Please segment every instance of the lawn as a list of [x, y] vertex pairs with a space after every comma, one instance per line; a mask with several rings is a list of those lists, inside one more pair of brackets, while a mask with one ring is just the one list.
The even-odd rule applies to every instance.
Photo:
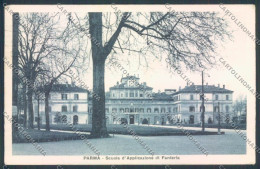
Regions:
[[[125, 125], [111, 124], [107, 125], [108, 134], [117, 134], [130, 135], [134, 132], [136, 135], [145, 136], [156, 136], [183, 135], [187, 135], [180, 129], [179, 129], [155, 127], [143, 125], [137, 126], [139, 125], [129, 125], [123, 126]], [[91, 130], [91, 124], [85, 124], [75, 125], [74, 124], [73, 129], [69, 126], [64, 124], [60, 124], [58, 125], [51, 125], [51, 129], [58, 130], [62, 130], [69, 131], [78, 130], [84, 132], [90, 132]], [[193, 135], [214, 135], [218, 133], [216, 132], [211, 132], [205, 131], [203, 134], [201, 131], [189, 130], [187, 131]]]
[[[42, 130], [31, 129], [27, 129], [23, 132], [19, 132], [18, 137], [16, 134], [13, 138], [13, 143], [21, 143], [32, 142], [33, 139], [36, 142], [47, 142], [54, 141], [73, 140], [77, 140], [81, 139], [80, 136], [83, 135], [87, 138], [90, 139], [89, 134], [76, 134], [76, 131], [85, 132], [90, 132], [91, 130], [91, 124], [87, 124], [75, 125], [72, 127], [69, 125], [64, 124], [60, 124], [58, 125], [51, 125], [51, 130], [71, 131], [75, 131], [75, 133], [73, 132], [46, 131]], [[218, 133], [216, 132], [212, 132], [206, 131], [203, 133], [200, 131], [192, 130], [188, 130], [184, 131], [180, 129], [166, 128], [156, 127], [141, 125], [140, 126], [136, 125], [127, 125], [109, 124], [108, 126], [107, 124], [108, 133], [111, 134], [133, 135], [146, 136], [174, 136], [187, 135], [187, 132], [191, 134], [192, 135], [215, 135]], [[43, 130], [44, 126], [42, 126]]]
[[[32, 129], [27, 129], [21, 132], [18, 132], [18, 135], [15, 135], [13, 138], [13, 143], [23, 143], [32, 142], [33, 139], [36, 142], [48, 142], [53, 141], [72, 140], [77, 140], [81, 139], [80, 137], [82, 134], [70, 133], [61, 132], [47, 131]], [[88, 135], [84, 134], [83, 133], [87, 139]]]

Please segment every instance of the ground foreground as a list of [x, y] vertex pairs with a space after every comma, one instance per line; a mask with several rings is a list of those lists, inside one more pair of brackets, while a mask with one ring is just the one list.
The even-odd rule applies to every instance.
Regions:
[[[186, 136], [139, 136], [139, 139], [143, 141], [155, 154], [162, 155], [182, 155], [199, 154], [203, 154], [193, 142]], [[226, 135], [211, 135], [191, 136], [195, 139], [209, 152], [209, 154], [246, 154], [246, 143], [234, 130], [230, 129], [229, 130], [225, 129]], [[112, 138], [96, 139], [90, 139], [89, 142], [99, 151], [101, 155], [149, 155], [149, 153], [133, 136], [129, 135], [115, 135], [111, 134]], [[83, 140], [74, 140], [72, 141], [67, 141], [51, 142], [39, 143], [43, 148], [46, 152], [46, 155], [96, 155]], [[18, 144], [13, 144], [13, 155], [42, 155], [29, 143], [22, 143]], [[158, 128], [156, 125], [152, 127]], [[207, 129], [210, 130], [215, 130], [213, 129]]]

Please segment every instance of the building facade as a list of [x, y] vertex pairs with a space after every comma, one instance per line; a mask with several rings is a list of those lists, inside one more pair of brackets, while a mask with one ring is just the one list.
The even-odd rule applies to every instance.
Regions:
[[[194, 124], [201, 122], [202, 104], [202, 85], [191, 85], [181, 89], [180, 87], [179, 91], [175, 92], [173, 95], [174, 102], [173, 103], [175, 106], [174, 113], [176, 113], [179, 121], [183, 123]], [[233, 113], [232, 109], [233, 97], [233, 91], [226, 89], [224, 84], [223, 87], [212, 85], [205, 84], [204, 87], [204, 96], [205, 118], [205, 123], [218, 123], [218, 112], [225, 114], [228, 119], [232, 119]], [[221, 122], [225, 122], [225, 119], [221, 119]]]
[[[49, 100], [49, 108], [50, 124], [58, 124], [68, 122], [66, 123], [77, 124], [84, 124], [88, 123], [88, 91], [85, 89], [78, 87], [73, 84], [55, 84], [52, 89], [50, 93]], [[39, 105], [37, 100], [35, 99], [33, 100], [34, 116], [34, 123], [37, 124], [38, 112], [38, 108], [39, 106], [40, 122], [41, 124], [45, 124], [45, 105], [44, 101], [39, 101]], [[63, 119], [64, 121], [61, 120]]]
[[[178, 92], [174, 89], [167, 89], [163, 92], [154, 93], [151, 87], [147, 86], [146, 83], [139, 83], [139, 77], [131, 76], [121, 78], [121, 82], [110, 88], [106, 95], [106, 112], [107, 124], [112, 124], [125, 122], [129, 124], [168, 124], [178, 122], [186, 124], [197, 124], [201, 123], [201, 106], [202, 102], [201, 85], [194, 85], [186, 86], [183, 89], [179, 88]], [[233, 91], [227, 89], [226, 90], [224, 84], [223, 87], [205, 84], [204, 89], [205, 123], [213, 124], [212, 123], [218, 124], [218, 106], [220, 112], [226, 114], [226, 117], [231, 119], [233, 115], [232, 111]], [[89, 116], [91, 116], [92, 103], [90, 100], [89, 105]], [[91, 123], [91, 118], [89, 118], [89, 123]], [[221, 119], [223, 123], [225, 119]]]
[[[172, 104], [173, 100], [170, 94], [162, 93], [156, 93], [156, 94], [152, 92], [152, 87], [147, 86], [146, 82], [140, 83], [139, 77], [133, 76], [128, 76], [122, 78], [119, 84], [119, 82], [114, 86], [110, 88], [109, 92], [106, 93], [106, 114], [107, 124], [118, 124], [122, 123], [135, 124], [168, 124], [169, 122], [167, 119], [167, 114], [172, 112], [174, 105]], [[89, 116], [91, 117], [92, 113], [91, 111], [92, 107], [92, 100], [89, 103]]]
[[[148, 86], [146, 82], [140, 83], [139, 77], [133, 76], [128, 76], [126, 77], [122, 77], [121, 81], [109, 89], [109, 92], [106, 92], [105, 107], [107, 124], [119, 124], [123, 123], [140, 125], [143, 124], [159, 125], [170, 124], [177, 122], [187, 124], [201, 124], [201, 106], [202, 102], [201, 85], [194, 85], [186, 86], [182, 89], [177, 90], [173, 89], [167, 89], [163, 92], [153, 92], [153, 88]], [[72, 124], [92, 124], [92, 97], [89, 95], [87, 90], [78, 87], [74, 85], [64, 84], [59, 84], [54, 86], [50, 94], [49, 102], [50, 124], [57, 124], [66, 122]], [[232, 119], [233, 113], [232, 114], [233, 91], [227, 89], [226, 90], [224, 84], [223, 87], [205, 84], [204, 87], [205, 123], [209, 123], [218, 124], [218, 110], [226, 115], [226, 117]], [[42, 124], [45, 124], [44, 102], [39, 102], [40, 118]], [[33, 100], [35, 123], [37, 123], [38, 104], [37, 100]], [[65, 121], [61, 121], [61, 119], [65, 119]]]

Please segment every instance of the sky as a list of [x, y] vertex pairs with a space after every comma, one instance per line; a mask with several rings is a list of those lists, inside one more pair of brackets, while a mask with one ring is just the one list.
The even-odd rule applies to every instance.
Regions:
[[[221, 5], [223, 6], [215, 5], [174, 5], [166, 7], [165, 5], [158, 6], [154, 5], [140, 5], [132, 7], [129, 5], [126, 6], [114, 5], [99, 6], [92, 5], [92, 9], [85, 5], [77, 6], [56, 5], [37, 8], [32, 8], [26, 5], [22, 8], [18, 6], [12, 6], [13, 11], [26, 12], [30, 11], [41, 12], [50, 12], [48, 11], [63, 12], [64, 10], [77, 12], [80, 15], [85, 15], [87, 11], [103, 11], [107, 12], [130, 11], [168, 11], [169, 7], [176, 11], [214, 11], [219, 12], [222, 17], [229, 23], [229, 29], [233, 31], [233, 40], [222, 43], [222, 45], [218, 45], [217, 52], [217, 58], [223, 57], [232, 68], [251, 86], [255, 89], [255, 42], [240, 28], [236, 24], [231, 18], [232, 17], [224, 14], [223, 7], [224, 7], [230, 11], [235, 18], [239, 21], [253, 34], [255, 34], [255, 13], [253, 5]], [[147, 55], [146, 57], [149, 61], [149, 67], [143, 67], [138, 65], [136, 59], [138, 58], [134, 52], [130, 53], [126, 52], [124, 53], [120, 53], [113, 55], [118, 59], [125, 58], [129, 58], [129, 64], [126, 62], [119, 62], [126, 71], [131, 75], [138, 74], [141, 82], [146, 82], [148, 86], [152, 87], [154, 92], [163, 91], [166, 89], [178, 89], [186, 86], [186, 82], [176, 73], [175, 74], [169, 73], [169, 69], [166, 64], [165, 59], [166, 56], [162, 56], [162, 59]], [[227, 89], [234, 91], [233, 98], [235, 98], [242, 94], [244, 95], [250, 92], [236, 79], [234, 75], [219, 62], [212, 69], [206, 70], [204, 78], [205, 84], [214, 85], [226, 86]], [[105, 72], [105, 90], [107, 91], [119, 81], [120, 81], [123, 74], [122, 70], [117, 68], [112, 68], [106, 67]], [[92, 66], [92, 60], [90, 57], [90, 65], [86, 73], [81, 78], [91, 90], [93, 87]], [[185, 75], [193, 82], [197, 85], [201, 85], [201, 72], [190, 72], [185, 70]], [[108, 62], [111, 57], [111, 54], [106, 61]], [[117, 7], [117, 11], [115, 11], [115, 6]]]
[[[255, 75], [255, 55], [254, 51], [255, 49], [253, 40], [240, 28], [236, 24], [231, 18], [230, 16], [225, 16], [225, 12], [217, 5], [215, 9], [219, 10], [221, 16], [222, 13], [223, 18], [227, 20], [230, 26], [229, 28], [233, 31], [233, 39], [225, 42], [218, 46], [217, 53], [218, 51], [218, 58], [223, 57], [230, 66], [250, 85], [255, 89], [255, 85], [254, 81]], [[176, 73], [174, 74], [169, 72], [164, 56], [160, 59], [158, 59], [153, 56], [146, 56], [149, 60], [149, 68], [145, 67], [139, 67], [136, 60], [135, 53], [127, 54], [129, 53], [123, 54], [121, 53], [113, 57], [119, 58], [117, 59], [128, 57], [131, 63], [119, 62], [122, 66], [129, 74], [135, 75], [139, 74], [140, 82], [146, 82], [148, 86], [153, 87], [153, 91], [157, 92], [158, 90], [163, 91], [166, 89], [179, 89], [179, 87], [183, 88], [186, 86], [186, 82]], [[230, 71], [225, 68], [220, 62], [210, 70], [206, 70], [204, 76], [204, 84], [208, 83], [210, 85], [216, 85], [220, 84], [221, 88], [225, 84], [225, 88], [234, 91], [233, 96], [234, 99], [241, 95], [245, 95], [248, 91], [235, 77]], [[254, 12], [252, 6], [228, 6], [228, 8], [232, 13], [250, 32], [254, 33]], [[122, 69], [113, 67], [111, 68], [107, 67], [105, 71], [105, 87], [106, 91], [120, 80], [123, 74]], [[184, 70], [186, 76], [197, 85], [201, 85], [201, 72], [190, 72]], [[92, 69], [91, 67], [85, 77], [88, 85], [92, 89]], [[246, 15], [240, 12], [242, 11], [247, 11]], [[112, 57], [110, 55], [107, 61]]]

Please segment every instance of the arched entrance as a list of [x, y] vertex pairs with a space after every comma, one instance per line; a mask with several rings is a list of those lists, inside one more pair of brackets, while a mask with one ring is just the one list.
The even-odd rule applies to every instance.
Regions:
[[73, 117], [73, 125], [77, 125], [78, 123], [78, 117], [79, 116], [75, 115]]
[[189, 124], [194, 124], [194, 115], [190, 115], [189, 122]]
[[159, 118], [160, 117], [156, 116], [154, 118], [154, 124], [159, 124]]
[[134, 124], [134, 115], [130, 115], [130, 124]]
[[161, 125], [164, 125], [165, 123], [164, 117], [161, 117]]
[[210, 116], [208, 119], [208, 124], [212, 124], [213, 122]]
[[145, 118], [144, 120], [143, 118], [142, 124], [148, 124], [148, 120]]

